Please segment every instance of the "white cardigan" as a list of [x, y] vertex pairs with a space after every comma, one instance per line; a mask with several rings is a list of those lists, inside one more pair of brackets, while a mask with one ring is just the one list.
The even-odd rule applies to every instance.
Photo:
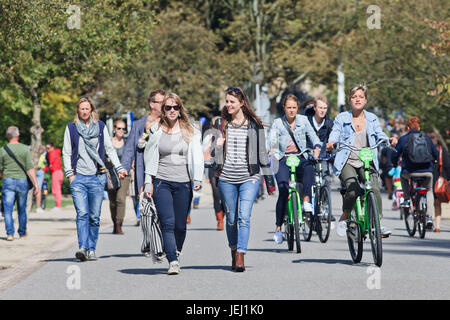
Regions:
[[[146, 145], [144, 153], [145, 173], [145, 185], [152, 183], [152, 176], [156, 176], [158, 171], [159, 159], [159, 144], [163, 132], [161, 126], [158, 130], [158, 123], [154, 123], [151, 128], [151, 132]], [[187, 163], [189, 176], [191, 180], [200, 182], [203, 180], [204, 166], [204, 161], [201, 140], [201, 132], [194, 127], [194, 133], [188, 146]], [[146, 185], [146, 192], [150, 192]]]

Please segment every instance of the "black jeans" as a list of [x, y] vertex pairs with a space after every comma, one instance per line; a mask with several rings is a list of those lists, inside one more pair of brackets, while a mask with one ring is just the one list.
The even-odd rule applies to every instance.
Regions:
[[214, 203], [214, 207], [215, 213], [224, 212], [224, 210], [218, 187], [218, 177], [215, 176], [215, 171], [209, 167], [208, 171], [208, 175], [211, 185]]
[[[276, 206], [276, 226], [281, 226], [283, 223], [284, 216], [287, 211], [287, 201], [289, 194], [289, 190], [290, 168], [286, 164], [286, 157], [279, 160], [278, 166], [278, 170], [275, 176], [277, 181], [278, 188], [279, 194]], [[312, 186], [314, 182], [314, 171], [312, 162], [307, 160], [302, 157], [300, 164], [296, 171], [296, 179], [297, 183], [301, 183], [303, 186], [303, 196], [309, 196], [311, 202], [312, 190]], [[303, 200], [300, 202], [303, 203]]]
[[167, 256], [168, 262], [176, 261], [177, 257], [176, 250], [181, 252], [186, 236], [186, 231], [187, 215], [192, 199], [192, 193], [191, 182], [186, 182], [182, 183], [163, 180], [159, 179], [155, 179], [153, 183], [154, 189], [154, 193], [153, 197], [158, 215], [160, 219], [164, 250]]

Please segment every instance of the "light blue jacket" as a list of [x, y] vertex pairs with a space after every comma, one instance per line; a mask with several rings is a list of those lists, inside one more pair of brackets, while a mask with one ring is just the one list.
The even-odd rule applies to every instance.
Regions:
[[[278, 160], [284, 157], [286, 149], [291, 140], [291, 136], [282, 121], [286, 121], [286, 116], [275, 119], [269, 134], [270, 143], [270, 147], [272, 151], [272, 155]], [[295, 126], [293, 132], [297, 144], [301, 150], [298, 151], [301, 152], [306, 148], [307, 142], [306, 138], [307, 136], [315, 147], [321, 147], [322, 143], [316, 134], [307, 117], [302, 115], [296, 115]], [[307, 159], [307, 153], [302, 155]]]
[[[158, 123], [152, 124], [151, 130], [154, 134], [150, 134], [149, 139], [144, 151], [145, 173], [145, 184], [151, 183], [152, 179], [151, 176], [156, 176], [158, 171], [159, 159], [159, 145], [161, 141], [162, 131], [161, 126], [158, 130]], [[204, 161], [201, 140], [201, 132], [196, 128], [194, 128], [194, 133], [188, 146], [187, 163], [189, 177], [193, 181], [201, 182], [203, 180], [204, 166]]]
[[[356, 135], [356, 131], [353, 125], [352, 118], [352, 111], [350, 110], [341, 113], [335, 118], [333, 128], [328, 141], [331, 142], [344, 142], [353, 146]], [[387, 135], [382, 131], [378, 117], [373, 113], [363, 110], [366, 118], [366, 129], [368, 142], [369, 146], [374, 146], [379, 140], [388, 139]], [[342, 148], [337, 154], [333, 166], [334, 172], [338, 177], [347, 161], [351, 151], [347, 148]], [[376, 169], [379, 170], [378, 157], [378, 150], [373, 150], [375, 154], [374, 163]]]

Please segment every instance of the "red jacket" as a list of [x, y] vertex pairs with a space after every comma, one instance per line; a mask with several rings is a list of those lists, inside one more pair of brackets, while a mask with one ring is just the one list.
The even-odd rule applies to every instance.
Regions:
[[46, 172], [50, 169], [51, 173], [54, 173], [55, 171], [62, 170], [61, 155], [61, 149], [54, 148], [52, 151], [48, 152], [47, 157], [47, 162], [49, 166], [46, 167], [43, 169], [45, 173]]

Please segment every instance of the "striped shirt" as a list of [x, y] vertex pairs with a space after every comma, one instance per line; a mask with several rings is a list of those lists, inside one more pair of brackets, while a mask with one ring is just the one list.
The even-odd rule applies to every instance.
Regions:
[[260, 174], [256, 174], [251, 177], [248, 169], [247, 150], [246, 146], [247, 142], [247, 136], [248, 126], [246, 123], [239, 128], [235, 128], [229, 123], [227, 127], [226, 152], [226, 156], [223, 168], [221, 173], [219, 179], [232, 184], [240, 184], [249, 181], [259, 181], [260, 177]]

